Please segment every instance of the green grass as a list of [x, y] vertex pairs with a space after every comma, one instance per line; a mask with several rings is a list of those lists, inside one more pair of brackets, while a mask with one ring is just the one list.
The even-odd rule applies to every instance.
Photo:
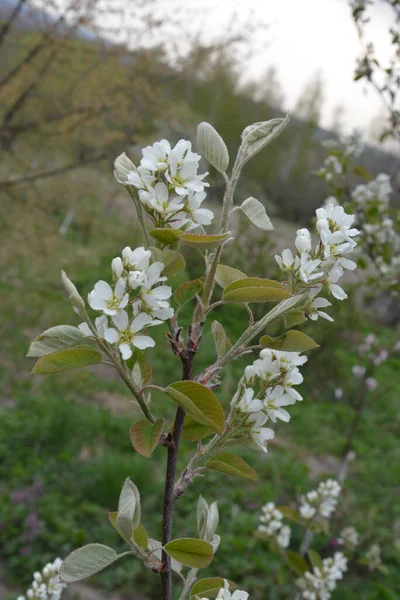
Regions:
[[[127, 429], [140, 415], [123, 385], [106, 370], [83, 370], [45, 378], [29, 375], [32, 364], [24, 355], [31, 339], [47, 327], [63, 323], [78, 324], [58, 281], [59, 268], [63, 266], [84, 294], [96, 280], [109, 277], [109, 262], [126, 244], [137, 245], [137, 234], [116, 217], [98, 220], [88, 247], [81, 244], [78, 230], [72, 229], [66, 239], [57, 239], [47, 263], [37, 264], [35, 240], [11, 263], [0, 274], [7, 291], [0, 318], [2, 338], [0, 375], [3, 399], [0, 406], [0, 469], [1, 479], [0, 530], [1, 554], [9, 583], [20, 591], [31, 582], [32, 573], [57, 555], [62, 557], [77, 546], [90, 542], [101, 542], [122, 550], [123, 545], [108, 523], [107, 512], [116, 509], [119, 491], [127, 475], [138, 485], [142, 496], [143, 522], [152, 538], [160, 538], [162, 489], [165, 464], [165, 449], [158, 447], [150, 461], [133, 452]], [[267, 456], [241, 446], [236, 449], [259, 473], [259, 483], [249, 483], [210, 472], [203, 478], [197, 478], [177, 504], [175, 536], [196, 536], [195, 506], [200, 492], [209, 502], [218, 499], [222, 542], [214, 562], [204, 575], [220, 575], [234, 580], [256, 600], [291, 600], [292, 590], [280, 567], [280, 560], [265, 544], [254, 537], [260, 506], [267, 501], [290, 502], [334, 471], [328, 469], [315, 477], [308, 467], [311, 459], [321, 467], [340, 453], [352, 418], [351, 400], [356, 386], [350, 367], [357, 363], [356, 339], [373, 329], [386, 344], [393, 344], [394, 334], [390, 329], [378, 329], [348, 301], [337, 308], [335, 324], [319, 323], [307, 326], [306, 331], [322, 344], [320, 349], [313, 352], [303, 372], [305, 381], [302, 387], [304, 402], [291, 407], [292, 421], [277, 426], [278, 445], [272, 446]], [[377, 370], [378, 389], [371, 393], [355, 444], [356, 460], [352, 463], [335, 521], [335, 529], [353, 523], [361, 532], [364, 545], [378, 540], [390, 575], [371, 574], [355, 564], [338, 589], [334, 598], [374, 600], [385, 597], [379, 585], [387, 586], [397, 598], [400, 591], [398, 536], [400, 462], [398, 400], [400, 393], [400, 355], [387, 361]], [[159, 597], [159, 579], [136, 560], [125, 560], [94, 578], [92, 582], [109, 591], [115, 588], [132, 593], [139, 591], [151, 598]], [[180, 378], [180, 363], [171, 353], [163, 330], [157, 328], [157, 349], [148, 353], [154, 365], [155, 381], [161, 385]], [[235, 340], [246, 323], [246, 312], [239, 307], [229, 306], [214, 313]], [[224, 384], [218, 395], [226, 408], [237, 381], [249, 356], [228, 367]], [[213, 356], [211, 331], [207, 325], [195, 370], [203, 369]], [[158, 393], [153, 400], [154, 413], [170, 419], [175, 411], [170, 400]], [[15, 502], [15, 493], [35, 484], [40, 491], [29, 500]], [[27, 518], [34, 513], [40, 523], [33, 539], [27, 541]], [[196, 445], [184, 441], [180, 465], [181, 469]], [[346, 393], [342, 401], [334, 401], [333, 390], [340, 385]], [[320, 535], [315, 546], [321, 549], [328, 539]], [[185, 324], [189, 314], [187, 309], [182, 316]], [[300, 532], [295, 530], [294, 539], [299, 540]], [[117, 413], [104, 405], [118, 407]]]

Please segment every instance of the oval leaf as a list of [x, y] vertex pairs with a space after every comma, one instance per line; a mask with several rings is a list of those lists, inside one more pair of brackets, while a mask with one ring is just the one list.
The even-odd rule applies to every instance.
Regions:
[[304, 312], [300, 310], [295, 310], [288, 313], [285, 317], [285, 327], [288, 328], [301, 324], [307, 320]]
[[[203, 598], [215, 598], [217, 595], [220, 589], [224, 587], [225, 579], [218, 577], [211, 577], [209, 578], [205, 578], [198, 581], [194, 584], [190, 592], [190, 598], [194, 598], [196, 596]], [[232, 582], [228, 580], [229, 586], [229, 590], [235, 589], [236, 585]]]
[[129, 543], [130, 538], [125, 536], [123, 532], [119, 529], [117, 522], [118, 514], [118, 512], [108, 512], [108, 518], [110, 523], [115, 530], [121, 537], [123, 539], [128, 543]]
[[308, 552], [308, 556], [311, 563], [314, 568], [318, 568], [321, 569], [322, 567], [322, 560], [320, 556], [316, 551], [310, 550]]
[[27, 357], [39, 358], [55, 352], [59, 350], [76, 346], [83, 342], [85, 337], [79, 329], [75, 327], [67, 325], [60, 325], [51, 328], [45, 331], [37, 337], [35, 339], [31, 344], [27, 353]]
[[191, 300], [200, 293], [204, 286], [205, 281], [204, 277], [198, 279], [189, 281], [183, 283], [175, 290], [174, 295], [174, 299], [179, 305], [183, 305]]
[[225, 416], [222, 407], [214, 394], [206, 387], [196, 382], [190, 381], [180, 381], [169, 385], [164, 391], [170, 397], [187, 411], [197, 422], [210, 428], [217, 433], [221, 433], [224, 426]]
[[174, 243], [178, 241], [178, 239], [182, 236], [183, 232], [178, 229], [178, 230], [166, 228], [157, 228], [151, 231], [150, 230], [150, 235], [160, 243], [166, 246]]
[[296, 330], [291, 330], [279, 337], [275, 338], [268, 336], [264, 336], [260, 339], [260, 343], [263, 347], [278, 350], [293, 352], [302, 352], [320, 347], [313, 339], [304, 333]]
[[308, 293], [299, 294], [281, 302], [270, 311], [266, 316], [264, 320], [265, 326], [276, 320], [278, 318], [285, 315], [289, 311], [290, 311], [296, 306], [303, 302], [308, 298]]
[[104, 545], [95, 543], [87, 545], [72, 552], [63, 562], [60, 569], [60, 577], [62, 582], [67, 583], [71, 583], [83, 580], [102, 570], [116, 561], [119, 557], [113, 549]]
[[135, 541], [138, 546], [144, 549], [146, 549], [148, 545], [148, 536], [146, 530], [143, 526], [144, 525], [139, 525], [139, 526], [134, 532], [133, 536]]
[[[118, 506], [118, 513], [126, 515], [133, 524], [133, 528], [135, 529], [139, 526], [141, 518], [141, 504], [139, 491], [136, 485], [128, 477], [125, 481], [120, 494]], [[118, 526], [120, 526], [117, 519]]]
[[293, 295], [280, 283], [275, 281], [252, 277], [247, 279], [247, 277], [231, 283], [224, 289], [223, 296], [224, 302], [274, 302], [289, 298]]
[[220, 453], [215, 455], [204, 464], [208, 468], [214, 470], [237, 477], [243, 479], [254, 481], [258, 479], [257, 473], [240, 457], [229, 453]]
[[157, 261], [164, 264], [164, 268], [160, 275], [170, 278], [171, 277], [185, 268], [186, 264], [184, 257], [178, 251], [172, 250], [168, 248], [161, 249], [153, 247], [149, 247], [152, 253], [152, 257], [153, 261]]
[[242, 134], [242, 139], [243, 139], [241, 147], [244, 153], [244, 163], [259, 152], [268, 144], [278, 137], [288, 124], [290, 119], [290, 115], [288, 112], [285, 118], [278, 118], [263, 122], [255, 123], [245, 128]]
[[132, 520], [125, 514], [117, 512], [117, 518], [116, 523], [119, 531], [121, 532], [124, 539], [130, 540], [132, 536], [133, 532]]
[[246, 278], [246, 275], [239, 270], [226, 265], [221, 265], [221, 264], [217, 266], [215, 279], [218, 284], [223, 288], [227, 287], [231, 283], [241, 279]]
[[299, 576], [303, 576], [306, 571], [308, 571], [308, 567], [307, 563], [304, 558], [297, 553], [289, 550], [286, 553], [288, 563], [290, 567], [295, 574]]
[[276, 508], [287, 518], [292, 521], [297, 523], [301, 523], [303, 522], [298, 511], [297, 510], [290, 507], [284, 506], [277, 506]]
[[218, 358], [224, 356], [228, 350], [232, 347], [232, 344], [225, 332], [224, 328], [219, 322], [214, 320], [211, 327], [215, 345], [216, 346]]
[[41, 357], [35, 364], [31, 373], [49, 374], [53, 374], [100, 363], [102, 360], [102, 354], [94, 348], [90, 346], [75, 346], [75, 347], [63, 350]]
[[240, 207], [243, 213], [250, 223], [257, 228], [266, 231], [270, 231], [275, 230], [266, 212], [264, 205], [256, 199], [252, 197], [250, 197], [242, 203], [241, 207]]
[[230, 236], [230, 233], [219, 234], [213, 235], [206, 235], [190, 233], [184, 233], [180, 238], [182, 242], [186, 245], [196, 247], [200, 249], [208, 250], [216, 248]]
[[222, 138], [212, 125], [206, 122], [201, 122], [197, 128], [197, 142], [201, 153], [208, 161], [211, 165], [221, 173], [225, 172], [229, 164], [229, 157], [228, 150], [225, 143]]
[[150, 457], [157, 445], [164, 428], [164, 419], [160, 418], [153, 424], [146, 420], [142, 420], [135, 423], [130, 427], [129, 434], [133, 446], [138, 453], [147, 458]]
[[182, 437], [187, 440], [198, 441], [205, 437], [214, 433], [213, 429], [199, 423], [193, 419], [190, 414], [187, 414], [185, 418], [182, 434]]
[[213, 549], [211, 545], [205, 541], [193, 538], [181, 538], [169, 542], [164, 548], [165, 552], [172, 558], [186, 566], [199, 569], [202, 568], [206, 568], [212, 562], [213, 556]]

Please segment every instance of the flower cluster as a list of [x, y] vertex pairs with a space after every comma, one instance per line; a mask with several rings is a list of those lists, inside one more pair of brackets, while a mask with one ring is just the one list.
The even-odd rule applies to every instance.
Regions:
[[331, 593], [336, 587], [337, 581], [343, 578], [343, 574], [347, 569], [347, 558], [340, 552], [336, 552], [333, 557], [323, 559], [321, 567], [313, 567], [312, 572], [308, 571], [300, 578], [296, 580], [296, 584], [301, 591], [299, 598], [306, 600], [329, 600], [331, 597]]
[[337, 176], [342, 174], [343, 168], [341, 163], [336, 156], [331, 155], [326, 158], [324, 162], [324, 166], [316, 174], [324, 178], [328, 182], [332, 182]]
[[382, 565], [381, 550], [379, 544], [373, 544], [368, 550], [365, 555], [365, 560], [367, 563], [369, 570], [373, 571], [378, 568]]
[[[162, 262], [154, 262], [150, 265], [151, 251], [140, 247], [133, 250], [127, 246], [122, 252], [122, 257], [114, 258], [111, 264], [115, 283], [114, 287], [104, 281], [98, 281], [88, 296], [88, 302], [92, 309], [100, 311], [104, 314], [95, 320], [96, 336], [111, 344], [117, 345], [124, 360], [128, 360], [132, 355], [132, 348], [144, 349], [155, 345], [154, 339], [143, 334], [148, 327], [159, 324], [173, 316], [173, 310], [170, 306], [169, 299], [172, 294], [171, 288], [163, 284], [167, 277], [161, 276], [164, 266]], [[87, 323], [83, 323], [78, 327], [86, 336], [94, 336], [93, 332]], [[109, 326], [109, 316], [113, 326]]]
[[360, 543], [360, 537], [357, 531], [354, 526], [348, 526], [341, 531], [337, 540], [339, 544], [343, 545], [345, 551], [352, 553], [357, 548]]
[[320, 316], [328, 320], [334, 320], [322, 309], [332, 305], [327, 299], [316, 297], [324, 287], [337, 299], [344, 300], [347, 296], [343, 289], [338, 284], [339, 279], [343, 276], [345, 269], [354, 270], [357, 264], [348, 258], [357, 245], [353, 238], [359, 234], [358, 230], [352, 227], [354, 220], [354, 215], [347, 214], [342, 207], [329, 202], [325, 207], [316, 210], [316, 231], [319, 238], [314, 248], [310, 232], [307, 228], [298, 229], [295, 244], [297, 252], [294, 257], [290, 249], [286, 249], [282, 252], [282, 256], [276, 255], [275, 258], [280, 268], [288, 277], [289, 286], [294, 293], [308, 290], [311, 301], [307, 310], [307, 316], [314, 321]]
[[62, 561], [59, 557], [52, 563], [47, 563], [41, 572], [35, 572], [33, 581], [30, 589], [26, 592], [25, 596], [19, 596], [16, 600], [60, 600], [62, 593], [67, 586], [63, 583], [60, 582], [59, 571]]
[[279, 547], [286, 548], [289, 546], [291, 535], [291, 528], [283, 524], [283, 515], [275, 506], [274, 502], [269, 502], [262, 507], [262, 514], [260, 517], [260, 524], [257, 529], [260, 534], [276, 541]]
[[232, 401], [232, 406], [236, 414], [236, 420], [247, 426], [250, 436], [259, 448], [267, 452], [266, 442], [274, 438], [274, 431], [270, 428], [262, 426], [270, 419], [274, 424], [278, 419], [285, 422], [290, 421], [290, 415], [284, 407], [291, 405], [303, 398], [293, 386], [302, 383], [303, 377], [298, 368], [307, 361], [307, 357], [301, 356], [299, 352], [289, 352], [267, 349], [263, 349], [260, 353], [260, 357], [253, 364], [246, 367], [243, 379], [243, 384], [235, 395]]
[[214, 215], [210, 210], [200, 207], [206, 196], [204, 189], [210, 185], [203, 180], [209, 173], [197, 174], [201, 157], [192, 151], [191, 142], [181, 139], [172, 149], [169, 142], [164, 139], [142, 150], [143, 157], [138, 168], [127, 173], [124, 183], [135, 188], [147, 214], [157, 227], [169, 227], [175, 229], [191, 230], [201, 225], [210, 225]]
[[317, 490], [310, 491], [306, 495], [301, 497], [299, 510], [300, 514], [304, 519], [309, 520], [319, 516], [329, 518], [336, 508], [339, 494], [340, 496], [341, 486], [337, 481], [330, 479], [320, 483]]

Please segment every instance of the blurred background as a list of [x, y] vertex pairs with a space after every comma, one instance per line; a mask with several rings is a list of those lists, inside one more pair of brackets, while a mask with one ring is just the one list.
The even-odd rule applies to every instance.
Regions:
[[[392, 177], [392, 206], [399, 208], [398, 78], [377, 88], [360, 67], [372, 41], [378, 64], [389, 62], [399, 22], [400, 3], [395, 0], [377, 0], [368, 7], [368, 21], [354, 23], [358, 3], [345, 0], [231, 0], [186, 2], [182, 0], [0, 0], [0, 283], [1, 287], [0, 500], [0, 597], [14, 598], [30, 584], [34, 570], [87, 542], [102, 542], [117, 548], [119, 543], [107, 520], [107, 510], [115, 510], [121, 483], [129, 475], [141, 491], [146, 526], [156, 538], [160, 530], [161, 487], [164, 474], [164, 449], [158, 448], [150, 464], [133, 452], [127, 430], [139, 414], [122, 385], [106, 367], [43, 378], [30, 375], [31, 362], [24, 357], [31, 339], [52, 325], [78, 322], [60, 286], [60, 269], [64, 268], [84, 296], [97, 280], [109, 278], [110, 261], [127, 245], [135, 247], [142, 242], [131, 199], [112, 176], [113, 159], [124, 150], [137, 165], [142, 147], [165, 137], [174, 143], [183, 137], [194, 142], [197, 123], [204, 120], [214, 124], [234, 157], [244, 126], [293, 112], [289, 128], [246, 167], [235, 198], [238, 203], [252, 195], [264, 203], [276, 229], [269, 237], [237, 221], [238, 239], [226, 261], [251, 276], [279, 277], [273, 254], [293, 244], [296, 228], [306, 226], [330, 193], [324, 181], [315, 175], [328, 153], [322, 142], [361, 130], [367, 145], [358, 162], [374, 177], [383, 172]], [[375, 333], [382, 349], [392, 349], [399, 337], [400, 303], [383, 293], [367, 302], [360, 299], [358, 277], [348, 280], [349, 301], [334, 304], [334, 324], [317, 323], [305, 328], [320, 345], [304, 368], [303, 403], [293, 406], [291, 423], [278, 431], [276, 443], [266, 457], [244, 449], [241, 454], [259, 473], [261, 482], [254, 484], [207, 475], [207, 481], [198, 478], [177, 506], [177, 532], [194, 535], [194, 508], [199, 492], [210, 502], [218, 499], [221, 518], [222, 543], [209, 574], [232, 578], [256, 600], [291, 600], [289, 583], [280, 576], [278, 557], [252, 535], [257, 526], [260, 506], [266, 502], [287, 503], [337, 471], [352, 421], [358, 385], [351, 368], [359, 363], [358, 347], [367, 334]], [[365, 544], [380, 543], [387, 574], [377, 571], [365, 576], [365, 568], [355, 565], [333, 598], [375, 600], [400, 598], [400, 465], [399, 436], [400, 352], [390, 352], [387, 360], [376, 369], [377, 388], [370, 391], [353, 445], [355, 453], [337, 516], [337, 525], [355, 525]], [[68, 593], [82, 600], [148, 600], [159, 597], [159, 580], [135, 561], [122, 562]], [[179, 368], [160, 333], [153, 368], [160, 386]], [[232, 305], [217, 314], [231, 339], [237, 339], [246, 321], [246, 311]], [[239, 360], [230, 367], [219, 399], [227, 405], [244, 366]], [[208, 204], [218, 213], [224, 180], [211, 168]], [[198, 276], [199, 260], [189, 250], [187, 272], [176, 276], [172, 284]], [[208, 330], [197, 364], [198, 371], [210, 360], [212, 334]], [[153, 399], [160, 411], [170, 411], [156, 395]], [[348, 185], [359, 182], [355, 173]]]

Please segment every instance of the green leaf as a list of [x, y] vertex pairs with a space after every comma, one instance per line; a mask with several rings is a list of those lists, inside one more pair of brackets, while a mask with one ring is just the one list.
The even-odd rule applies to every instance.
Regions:
[[[118, 513], [121, 513], [125, 515], [132, 521], [134, 530], [139, 526], [141, 518], [141, 509], [140, 494], [138, 489], [128, 476], [125, 481], [120, 494], [118, 506]], [[119, 527], [118, 520], [117, 523]]]
[[294, 522], [298, 523], [302, 523], [303, 522], [297, 510], [290, 507], [284, 506], [279, 506], [275, 507], [283, 514], [283, 516]]
[[214, 394], [206, 387], [194, 381], [181, 381], [170, 384], [165, 390], [166, 394], [186, 410], [197, 422], [210, 428], [217, 433], [221, 433], [224, 426], [225, 416], [222, 407]]
[[223, 327], [218, 321], [214, 320], [211, 327], [214, 341], [217, 351], [218, 358], [225, 355], [228, 350], [232, 347], [232, 343], [227, 336]]
[[245, 278], [231, 283], [224, 289], [223, 296], [224, 302], [276, 302], [288, 298], [292, 298], [292, 293], [280, 283], [275, 281], [251, 277], [252, 278]]
[[299, 325], [306, 321], [306, 317], [304, 312], [300, 310], [294, 310], [285, 316], [285, 327], [288, 328]]
[[303, 576], [305, 572], [309, 570], [308, 565], [304, 558], [297, 553], [292, 551], [287, 551], [286, 554], [288, 562], [292, 570], [295, 574], [299, 576]]
[[152, 368], [145, 355], [143, 351], [135, 348], [133, 350], [133, 358], [132, 356], [133, 363], [132, 374], [137, 380], [138, 387], [142, 388], [142, 385], [147, 383], [151, 381], [152, 375]]
[[252, 197], [250, 197], [242, 203], [240, 208], [244, 215], [253, 226], [264, 231], [270, 231], [275, 230], [266, 212], [264, 205], [256, 199]]
[[206, 235], [191, 233], [184, 233], [181, 237], [181, 241], [186, 245], [199, 248], [203, 250], [208, 250], [213, 249], [221, 245], [230, 235], [230, 233], [219, 234], [213, 235]]
[[290, 119], [290, 114], [288, 113], [285, 118], [278, 118], [263, 122], [255, 123], [245, 128], [242, 134], [242, 143], [241, 148], [244, 152], [244, 158], [243, 163], [247, 162], [252, 157], [255, 155], [268, 144], [278, 137], [288, 124]]
[[144, 549], [146, 549], [148, 545], [148, 536], [145, 528], [140, 524], [139, 526], [134, 532], [133, 536], [135, 541], [138, 546]]
[[198, 441], [205, 437], [214, 433], [213, 429], [207, 426], [203, 425], [199, 423], [188, 413], [185, 418], [182, 434], [182, 437], [187, 440]]
[[182, 235], [183, 231], [178, 229], [178, 230], [167, 228], [157, 228], [149, 232], [150, 236], [160, 243], [166, 246], [177, 242]]
[[229, 164], [229, 157], [228, 150], [225, 143], [222, 138], [212, 125], [206, 122], [201, 122], [197, 128], [197, 142], [202, 156], [217, 170], [221, 173], [225, 172]]
[[175, 290], [174, 295], [174, 299], [179, 305], [183, 305], [191, 300], [200, 293], [204, 286], [205, 279], [206, 278], [202, 277], [195, 280], [187, 281], [183, 283]]
[[[205, 578], [198, 581], [194, 584], [190, 592], [190, 598], [200, 597], [203, 598], [215, 598], [218, 594], [219, 590], [224, 587], [224, 579], [219, 577], [212, 577], [208, 578]], [[228, 580], [229, 586], [229, 590], [235, 589], [236, 585], [232, 582]]]
[[271, 337], [266, 335], [260, 338], [260, 343], [262, 347], [272, 349], [293, 352], [301, 352], [310, 350], [319, 347], [313, 339], [304, 333], [294, 330], [290, 330], [281, 336], [276, 338]]
[[120, 536], [123, 539], [128, 543], [129, 543], [130, 538], [125, 536], [123, 532], [120, 529], [117, 522], [118, 514], [118, 512], [114, 511], [116, 512], [108, 512], [108, 518], [110, 523], [115, 530]]
[[368, 181], [371, 181], [373, 178], [372, 174], [365, 168], [363, 166], [359, 165], [358, 165], [353, 168], [353, 172], [358, 175], [364, 179]]
[[135, 423], [130, 427], [129, 434], [133, 446], [138, 453], [147, 458], [150, 457], [158, 443], [164, 428], [164, 419], [160, 418], [153, 424], [146, 420], [141, 420]]
[[186, 264], [184, 257], [178, 251], [172, 250], [168, 248], [161, 249], [153, 247], [148, 248], [152, 253], [152, 257], [153, 261], [160, 262], [164, 264], [164, 268], [161, 275], [169, 278], [171, 277], [185, 268]]
[[59, 350], [76, 346], [80, 344], [85, 337], [81, 331], [78, 328], [67, 325], [60, 325], [51, 328], [45, 331], [37, 337], [35, 339], [30, 345], [28, 352], [26, 357], [39, 358], [55, 352]]
[[219, 264], [216, 270], [216, 274], [215, 278], [217, 283], [223, 288], [227, 287], [230, 283], [247, 277], [245, 274], [238, 270], [229, 266]]
[[120, 556], [110, 547], [100, 544], [89, 544], [78, 549], [69, 554], [62, 564], [60, 570], [60, 577], [62, 582], [67, 583], [71, 583], [83, 580], [99, 572], [116, 561]]
[[90, 346], [76, 346], [74, 347], [63, 350], [41, 357], [35, 364], [31, 373], [49, 374], [53, 374], [100, 363], [102, 360], [102, 354], [97, 350]]
[[186, 566], [199, 569], [208, 567], [213, 558], [213, 550], [211, 544], [199, 539], [191, 538], [181, 538], [172, 541], [165, 545], [164, 549], [167, 554], [182, 564]]
[[316, 551], [310, 550], [308, 552], [308, 556], [312, 566], [315, 568], [322, 568], [322, 560], [320, 556]]
[[[156, 556], [160, 561], [162, 558], [162, 543], [149, 537], [148, 542], [148, 550]], [[180, 573], [182, 569], [182, 564], [173, 558], [171, 558], [171, 567], [174, 572]]]
[[266, 316], [265, 321], [265, 325], [269, 324], [278, 318], [283, 316], [289, 311], [302, 302], [304, 302], [308, 297], [308, 293], [300, 294], [281, 302], [270, 311]]
[[122, 537], [125, 539], [130, 540], [133, 534], [133, 530], [132, 519], [127, 515], [123, 513], [118, 512], [116, 522], [118, 529], [122, 534]]
[[257, 473], [240, 457], [229, 453], [220, 453], [215, 455], [205, 463], [205, 466], [210, 469], [215, 470], [230, 475], [243, 479], [254, 481], [258, 479]]

